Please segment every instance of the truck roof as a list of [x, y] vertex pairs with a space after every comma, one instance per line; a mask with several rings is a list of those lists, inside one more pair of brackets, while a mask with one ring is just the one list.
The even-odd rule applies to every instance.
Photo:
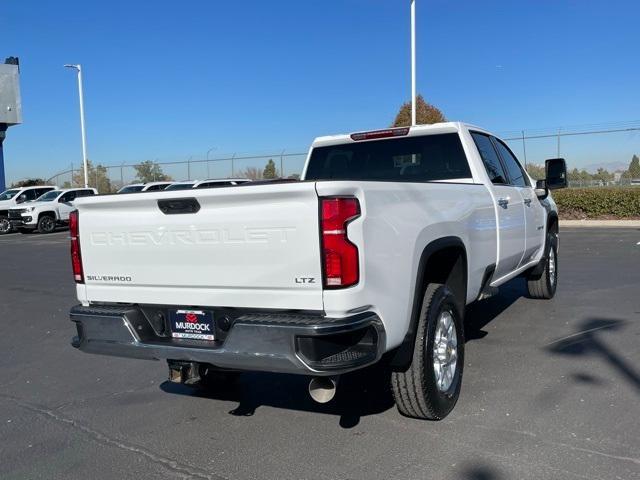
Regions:
[[408, 129], [408, 133], [401, 136], [414, 136], [435, 133], [457, 132], [463, 129], [471, 129], [486, 132], [486, 130], [477, 126], [461, 122], [443, 122], [426, 125], [420, 125], [408, 127], [396, 127], [366, 131], [360, 131], [347, 134], [341, 134], [317, 137], [313, 142], [312, 147], [316, 147], [325, 146], [348, 143], [356, 141], [363, 141], [368, 139], [353, 140], [354, 135], [376, 132], [381, 132]]

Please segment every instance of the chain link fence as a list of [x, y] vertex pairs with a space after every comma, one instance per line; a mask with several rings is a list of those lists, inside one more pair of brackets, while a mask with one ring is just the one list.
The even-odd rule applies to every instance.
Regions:
[[[533, 176], [540, 178], [545, 159], [561, 157], [566, 159], [569, 172], [569, 184], [573, 187], [586, 187], [640, 185], [640, 180], [627, 172], [633, 155], [640, 155], [640, 121], [553, 129], [523, 130], [498, 133], [507, 143]], [[149, 161], [138, 164], [97, 164], [90, 167], [89, 184], [103, 193], [113, 192], [125, 185], [136, 182], [169, 179], [177, 181], [184, 180], [201, 180], [213, 178], [245, 177], [253, 179], [261, 178], [263, 171], [270, 160], [274, 161], [276, 177], [295, 177], [301, 175], [307, 152], [289, 153], [284, 150], [270, 155], [229, 155], [219, 158], [192, 159], [169, 162]], [[62, 187], [80, 186], [84, 184], [83, 171], [72, 164], [69, 169], [52, 176], [47, 182]]]
[[[156, 161], [148, 161], [136, 164], [105, 165], [92, 163], [89, 168], [89, 186], [98, 188], [101, 193], [115, 192], [123, 186], [133, 183], [166, 180], [182, 181], [189, 180], [200, 180], [222, 178], [250, 178], [254, 180], [262, 178], [265, 167], [271, 160], [275, 165], [275, 176], [283, 178], [295, 178], [300, 177], [308, 152], [288, 153], [284, 150], [276, 154], [270, 155], [232, 155], [221, 158], [201, 159], [189, 159], [185, 161], [162, 162]], [[58, 173], [47, 179], [47, 183], [66, 188], [84, 186], [84, 174], [83, 169], [72, 164], [69, 169]]]
[[504, 139], [533, 176], [542, 171], [546, 158], [566, 158], [570, 187], [591, 187], [640, 185], [640, 174], [635, 177], [628, 172], [631, 161], [634, 155], [640, 156], [640, 121], [610, 124], [590, 125], [552, 129], [524, 130], [519, 131], [501, 132], [500, 137]]

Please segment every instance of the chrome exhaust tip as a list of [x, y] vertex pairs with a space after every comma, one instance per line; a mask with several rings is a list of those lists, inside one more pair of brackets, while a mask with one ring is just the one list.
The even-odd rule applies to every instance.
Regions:
[[322, 404], [330, 402], [335, 397], [337, 386], [337, 378], [331, 377], [315, 377], [310, 380], [308, 388], [309, 394], [314, 401]]

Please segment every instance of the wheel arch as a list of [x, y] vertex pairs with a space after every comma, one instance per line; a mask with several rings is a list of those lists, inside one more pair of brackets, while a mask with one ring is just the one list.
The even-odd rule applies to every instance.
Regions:
[[522, 274], [525, 276], [533, 276], [533, 277], [542, 275], [549, 253], [550, 246], [548, 233], [553, 232], [558, 233], [559, 229], [559, 219], [556, 211], [550, 211], [547, 218], [545, 236], [545, 243], [542, 256], [539, 262], [533, 267]]
[[440, 283], [447, 284], [454, 294], [456, 298], [460, 315], [463, 315], [466, 302], [468, 271], [467, 251], [464, 243], [461, 238], [454, 236], [447, 236], [432, 241], [423, 249], [419, 260], [413, 294], [409, 327], [401, 344], [394, 352], [391, 358], [391, 367], [396, 368], [404, 368], [411, 362], [422, 303], [423, 292], [428, 283]]
[[43, 211], [38, 214], [38, 222], [42, 217], [46, 216], [51, 217], [57, 220], [57, 216], [55, 212], [53, 211]]

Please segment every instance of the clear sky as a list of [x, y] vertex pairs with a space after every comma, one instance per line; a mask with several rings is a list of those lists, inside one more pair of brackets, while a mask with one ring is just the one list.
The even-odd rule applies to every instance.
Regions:
[[[76, 75], [61, 66], [66, 63], [83, 64], [89, 156], [95, 162], [113, 164], [150, 159], [170, 160], [204, 158], [208, 149], [216, 147], [215, 153], [305, 150], [314, 136], [389, 126], [400, 104], [409, 99], [409, 0], [367, 0], [123, 1], [36, 0], [2, 2], [0, 13], [0, 56], [20, 56], [24, 125], [10, 128], [5, 148], [8, 181], [28, 176], [49, 176], [81, 161]], [[640, 120], [640, 1], [586, 0], [474, 1], [418, 0], [418, 89], [430, 101], [442, 109], [448, 119], [472, 122], [499, 133], [514, 130]], [[577, 145], [571, 163], [581, 166], [601, 159], [628, 161], [633, 150], [640, 153], [640, 133], [571, 141]], [[553, 139], [538, 155], [532, 145], [528, 156], [555, 155]]]

